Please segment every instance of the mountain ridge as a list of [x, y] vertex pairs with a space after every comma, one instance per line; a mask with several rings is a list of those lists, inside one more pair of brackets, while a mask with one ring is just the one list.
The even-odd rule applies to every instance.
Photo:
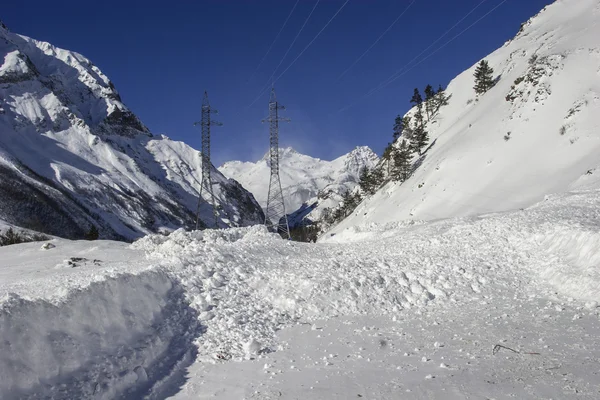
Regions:
[[[70, 238], [81, 238], [93, 224], [100, 230], [101, 237], [130, 240], [148, 233], [194, 226], [200, 175], [202, 164], [199, 152], [182, 143], [172, 141], [165, 136], [153, 136], [147, 127], [125, 106], [111, 81], [89, 60], [80, 54], [59, 48], [47, 43], [9, 32], [6, 28], [0, 27], [0, 128], [3, 133], [0, 137], [0, 218], [10, 224]], [[226, 179], [212, 166], [216, 183], [215, 192], [220, 211], [219, 226], [242, 226], [260, 223], [264, 217], [262, 211], [252, 196], [235, 181]], [[201, 220], [211, 227], [212, 211], [205, 199], [201, 204]]]
[[[299, 153], [291, 147], [280, 148], [280, 173], [286, 208], [286, 213], [290, 214], [302, 207], [302, 205], [316, 199], [322, 190], [331, 185], [338, 185], [337, 191], [348, 189], [352, 190], [357, 184], [360, 171], [364, 166], [372, 167], [379, 161], [379, 157], [367, 146], [358, 146], [349, 152], [329, 161]], [[245, 187], [252, 192], [261, 206], [266, 207], [267, 196], [270, 173], [267, 153], [262, 158], [255, 162], [229, 161], [218, 168], [223, 174], [239, 181]]]

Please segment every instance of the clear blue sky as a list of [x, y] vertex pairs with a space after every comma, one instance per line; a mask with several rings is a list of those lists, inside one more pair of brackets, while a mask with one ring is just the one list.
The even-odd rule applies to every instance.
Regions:
[[[200, 131], [191, 124], [198, 120], [203, 91], [208, 91], [212, 105], [220, 111], [218, 117], [225, 125], [213, 130], [213, 162], [217, 165], [229, 159], [256, 160], [264, 154], [268, 146], [268, 127], [260, 122], [267, 114], [268, 93], [251, 106], [314, 6], [317, 0], [300, 0], [287, 25], [257, 73], [253, 74], [297, 0], [118, 1], [106, 0], [99, 2], [30, 0], [25, 3], [13, 0], [3, 2], [0, 17], [11, 30], [82, 54], [91, 59], [113, 81], [123, 100], [154, 133], [162, 133], [200, 149]], [[331, 159], [359, 145], [368, 145], [380, 154], [391, 138], [394, 115], [407, 111], [414, 86], [422, 89], [428, 83], [446, 85], [455, 76], [514, 36], [522, 23], [542, 9], [551, 0], [508, 0], [492, 13], [433, 56], [384, 89], [365, 99], [364, 95], [420, 53], [483, 0], [416, 0], [380, 41], [342, 79], [337, 79], [390, 25], [413, 0], [349, 0], [346, 6], [308, 49], [275, 85], [278, 98], [287, 108], [285, 115], [293, 120], [280, 129], [281, 143], [316, 157]], [[283, 72], [343, 4], [345, 0], [321, 0], [276, 76]], [[487, 0], [461, 24], [422, 57], [427, 55], [503, 1]], [[343, 112], [339, 110], [351, 104], [356, 104]]]

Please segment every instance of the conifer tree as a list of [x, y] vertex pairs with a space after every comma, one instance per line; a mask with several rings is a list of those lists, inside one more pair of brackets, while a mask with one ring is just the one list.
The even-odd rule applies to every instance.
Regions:
[[409, 178], [411, 170], [411, 159], [412, 153], [410, 149], [408, 141], [402, 140], [399, 146], [395, 147], [393, 153], [393, 162], [394, 168], [391, 176], [394, 181], [398, 181], [403, 182]]
[[382, 185], [385, 178], [383, 172], [381, 168], [374, 168], [371, 172], [370, 176], [371, 186], [371, 190], [370, 194], [374, 194], [381, 186]]
[[411, 99], [411, 103], [415, 104], [418, 107], [414, 115], [415, 117], [415, 121], [412, 134], [411, 143], [411, 147], [413, 151], [418, 152], [419, 156], [421, 154], [421, 150], [427, 143], [428, 139], [428, 135], [425, 127], [422, 103], [423, 101], [421, 96], [417, 88], [415, 88], [413, 96]]
[[413, 130], [411, 124], [412, 124], [411, 117], [407, 115], [402, 118], [402, 137], [410, 141], [413, 135]]
[[391, 167], [392, 159], [393, 146], [392, 143], [388, 143], [388, 144], [384, 150], [382, 157], [386, 162], [387, 164], [387, 173], [389, 176]]
[[393, 128], [393, 139], [394, 143], [402, 134], [403, 130], [403, 121], [402, 117], [399, 116], [401, 115], [397, 115]]
[[434, 105], [433, 115], [435, 115], [439, 110], [442, 106], [444, 106], [448, 105], [449, 98], [448, 97], [445, 92], [445, 90], [440, 84], [435, 94], [434, 99]]
[[475, 84], [474, 89], [477, 95], [486, 93], [488, 90], [494, 86], [493, 73], [493, 69], [491, 68], [486, 60], [482, 60], [478, 65], [475, 71], [474, 75], [475, 79]]
[[416, 116], [421, 115], [421, 122], [419, 118], [416, 118], [415, 125], [412, 138], [410, 145], [412, 151], [417, 152], [420, 156], [422, 152], [422, 148], [426, 146], [429, 140], [428, 133], [422, 121], [422, 113], [417, 112]]
[[431, 118], [433, 109], [434, 109], [434, 98], [436, 93], [432, 86], [428, 84], [425, 89], [424, 91], [425, 95], [425, 107], [427, 115], [428, 120]]
[[[403, 163], [402, 156], [400, 151], [398, 148], [394, 148], [392, 154], [393, 169], [392, 170], [390, 175], [392, 180], [396, 182], [401, 180], [400, 170], [399, 166]], [[403, 143], [405, 142], [404, 140]]]
[[351, 214], [357, 206], [361, 200], [361, 196], [357, 193], [358, 194], [353, 194], [347, 189], [342, 195], [342, 204], [341, 206], [343, 218]]
[[397, 160], [396, 167], [397, 167], [400, 180], [402, 182], [406, 181], [410, 175], [411, 164], [410, 162], [411, 156], [411, 152], [407, 141], [403, 140], [397, 152]]
[[99, 232], [95, 225], [92, 225], [90, 229], [85, 235], [85, 239], [88, 240], [97, 240], [99, 237]]
[[361, 190], [365, 193], [370, 193], [371, 188], [370, 175], [370, 171], [368, 167], [369, 166], [364, 166], [361, 170], [359, 176], [359, 186]]
[[410, 102], [420, 108], [421, 108], [423, 101], [422, 97], [417, 87], [416, 89], [415, 87], [413, 95]]

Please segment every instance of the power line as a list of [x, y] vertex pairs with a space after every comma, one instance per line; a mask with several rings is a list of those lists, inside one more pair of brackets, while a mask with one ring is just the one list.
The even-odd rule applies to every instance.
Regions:
[[261, 92], [248, 107], [250, 107], [257, 102], [268, 89], [272, 85], [273, 85], [285, 74], [306, 51], [316, 40], [320, 35], [330, 24], [348, 3], [350, 0], [346, 0], [342, 5], [325, 25], [308, 44], [298, 55], [291, 63], [276, 79], [262, 90]]
[[320, 2], [320, 0], [317, 1], [306, 19], [285, 53], [271, 75], [268, 79], [264, 89], [261, 92], [261, 93], [273, 85], [274, 85], [274, 81], [270, 82], [283, 62], [296, 42], [303, 30], [307, 24], [315, 10]]
[[292, 9], [285, 20], [279, 31], [272, 42], [264, 56], [262, 58], [255, 70], [252, 74], [248, 80], [249, 81], [252, 79], [262, 65], [266, 58], [270, 53], [274, 45], [280, 36], [297, 6], [300, 0], [297, 0]]
[[396, 19], [392, 23], [367, 49], [367, 50], [362, 53], [350, 66], [339, 75], [336, 81], [338, 81], [351, 69], [381, 40], [395, 25], [401, 18], [410, 8], [417, 0], [413, 0]]
[[503, 0], [497, 5], [462, 31], [453, 37], [416, 64], [407, 69], [407, 67], [420, 57], [423, 54], [442, 39], [451, 31], [462, 22], [487, 0], [482, 0], [479, 4], [463, 17], [435, 41], [408, 63], [389, 77], [354, 103], [340, 109], [338, 112], [342, 112], [353, 107], [365, 99], [371, 96], [382, 89], [386, 87], [405, 74], [431, 57], [467, 31], [486, 17], [502, 5], [509, 0]]
[[425, 53], [441, 40], [453, 30], [474, 12], [484, 3], [488, 0], [483, 0], [479, 3], [458, 21], [450, 28], [446, 31], [426, 48], [404, 66], [397, 71], [389, 78], [383, 83], [386, 83], [393, 78]]
[[502, 0], [500, 3], [470, 25], [458, 34], [453, 37], [441, 46], [417, 63], [390, 81], [381, 88], [382, 89], [395, 81], [425, 61], [430, 58], [457, 38], [463, 34], [472, 27], [490, 14], [502, 5], [509, 0]]

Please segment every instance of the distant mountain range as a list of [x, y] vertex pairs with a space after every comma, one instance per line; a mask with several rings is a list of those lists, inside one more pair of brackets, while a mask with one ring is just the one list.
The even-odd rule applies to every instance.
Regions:
[[[341, 194], [347, 190], [352, 190], [356, 187], [361, 169], [365, 166], [371, 168], [379, 162], [379, 158], [369, 147], [361, 146], [331, 161], [323, 160], [299, 153], [290, 147], [280, 149], [280, 175], [284, 196], [285, 205], [287, 214], [292, 214], [291, 225], [298, 223], [297, 219], [309, 216], [314, 220], [319, 220], [319, 213], [322, 208], [337, 205], [341, 199]], [[266, 207], [270, 173], [268, 153], [262, 159], [255, 162], [230, 161], [218, 168], [226, 176], [234, 179], [239, 182], [253, 194], [262, 207]]]

